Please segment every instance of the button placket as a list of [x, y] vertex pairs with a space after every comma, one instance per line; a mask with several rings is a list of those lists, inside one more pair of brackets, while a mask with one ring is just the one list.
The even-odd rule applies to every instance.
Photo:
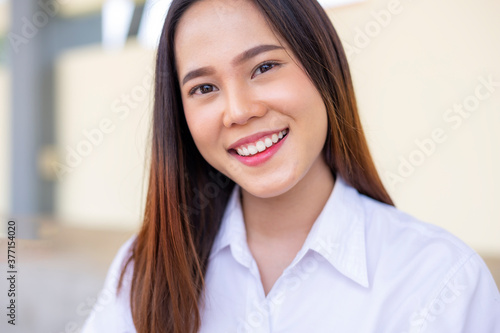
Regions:
[[237, 332], [254, 333], [262, 333], [271, 332], [269, 323], [270, 319], [269, 305], [266, 299], [262, 297], [260, 290], [261, 286], [260, 280], [252, 274], [249, 274], [247, 280], [246, 307], [244, 319], [239, 323]]
[[266, 298], [268, 310], [270, 315], [269, 320], [270, 330], [271, 332], [275, 330], [277, 325], [279, 326], [280, 318], [280, 311], [285, 300], [286, 296], [286, 286], [285, 282], [288, 275], [288, 270], [285, 270], [275, 283], [275, 284]]

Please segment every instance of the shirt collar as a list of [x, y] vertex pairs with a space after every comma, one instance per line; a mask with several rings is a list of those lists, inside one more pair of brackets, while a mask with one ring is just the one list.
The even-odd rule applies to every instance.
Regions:
[[249, 268], [250, 254], [246, 240], [246, 232], [240, 198], [240, 187], [236, 184], [228, 201], [221, 223], [219, 230], [211, 250], [210, 259], [227, 246], [231, 245], [231, 249], [236, 260]]
[[[361, 195], [337, 175], [333, 190], [325, 206], [312, 227], [301, 250], [292, 264], [293, 265], [311, 249], [322, 256], [335, 268], [345, 276], [365, 287], [369, 287], [366, 259], [365, 232], [365, 217]], [[250, 253], [246, 240], [246, 234], [239, 194], [241, 189], [236, 185], [227, 204], [220, 228], [212, 248], [210, 259], [224, 248], [230, 245], [232, 254], [238, 262], [248, 267], [251, 260]]]
[[303, 250], [312, 249], [321, 255], [334, 267], [341, 273], [364, 287], [369, 287], [366, 258], [365, 225], [365, 218], [363, 204], [361, 195], [354, 188], [349, 185], [339, 176], [337, 176], [334, 188], [323, 210], [318, 217], [304, 243]]

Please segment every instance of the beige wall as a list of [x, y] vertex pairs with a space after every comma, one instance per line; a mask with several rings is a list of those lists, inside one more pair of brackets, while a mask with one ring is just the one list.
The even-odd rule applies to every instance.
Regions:
[[[0, 66], [0, 162], [0, 216], [5, 216], [8, 214], [10, 182], [8, 176], [10, 168], [9, 160], [10, 162], [10, 109], [10, 75], [5, 67]], [[4, 231], [1, 229], [0, 233]]]
[[[330, 11], [331, 17], [348, 51], [363, 123], [379, 170], [398, 207], [421, 219], [443, 227], [456, 235], [480, 252], [500, 255], [500, 173], [500, 84], [500, 46], [498, 33], [500, 29], [500, 2], [483, 0], [477, 1], [408, 1], [371, 0], [364, 3]], [[399, 175], [400, 155], [418, 165], [395, 183], [390, 179], [390, 173]], [[415, 140], [422, 142], [431, 138], [436, 129], [441, 131], [433, 152], [431, 145], [427, 140], [428, 152], [423, 159]], [[378, 30], [372, 12], [393, 11], [390, 22]], [[470, 114], [459, 118], [448, 110], [456, 104], [469, 103]], [[480, 78], [492, 78], [497, 84], [490, 93], [483, 87], [479, 89], [480, 100], [475, 96], [477, 87], [482, 85]], [[370, 29], [371, 36], [364, 40], [358, 30]], [[456, 118], [445, 120], [444, 116]]]
[[71, 51], [62, 56], [58, 62], [57, 71], [57, 136], [59, 156], [56, 206], [58, 217], [67, 223], [92, 227], [102, 227], [133, 228], [139, 225], [141, 216], [142, 184], [145, 153], [145, 140], [148, 128], [152, 77], [153, 53], [140, 48], [134, 43], [130, 43], [123, 52], [105, 52], [98, 46]]

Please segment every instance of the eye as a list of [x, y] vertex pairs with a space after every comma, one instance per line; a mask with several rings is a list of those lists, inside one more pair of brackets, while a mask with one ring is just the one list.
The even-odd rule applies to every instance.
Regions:
[[216, 87], [210, 84], [204, 84], [196, 86], [189, 91], [189, 94], [190, 96], [196, 94], [206, 94], [218, 90]]
[[260, 65], [254, 72], [252, 76], [253, 79], [256, 75], [258, 75], [262, 74], [270, 70], [279, 65], [278, 63], [274, 62], [267, 62], [265, 63]]

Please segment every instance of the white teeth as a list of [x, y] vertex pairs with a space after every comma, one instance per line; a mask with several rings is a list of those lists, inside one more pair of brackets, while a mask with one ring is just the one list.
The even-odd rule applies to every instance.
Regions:
[[256, 145], [257, 150], [260, 152], [264, 151], [266, 148], [265, 144], [263, 143], [265, 142], [259, 141], [258, 141]]
[[270, 147], [281, 139], [287, 134], [287, 130], [284, 130], [274, 134], [270, 137], [265, 138], [264, 140], [260, 140], [256, 142], [256, 143], [252, 145], [248, 145], [247, 147], [241, 147], [236, 149], [238, 155], [243, 156], [247, 156], [254, 155], [265, 150]]
[[252, 145], [250, 145], [249, 147], [248, 145], [248, 150], [251, 155], [253, 155], [257, 154], [258, 151], [256, 147]]

